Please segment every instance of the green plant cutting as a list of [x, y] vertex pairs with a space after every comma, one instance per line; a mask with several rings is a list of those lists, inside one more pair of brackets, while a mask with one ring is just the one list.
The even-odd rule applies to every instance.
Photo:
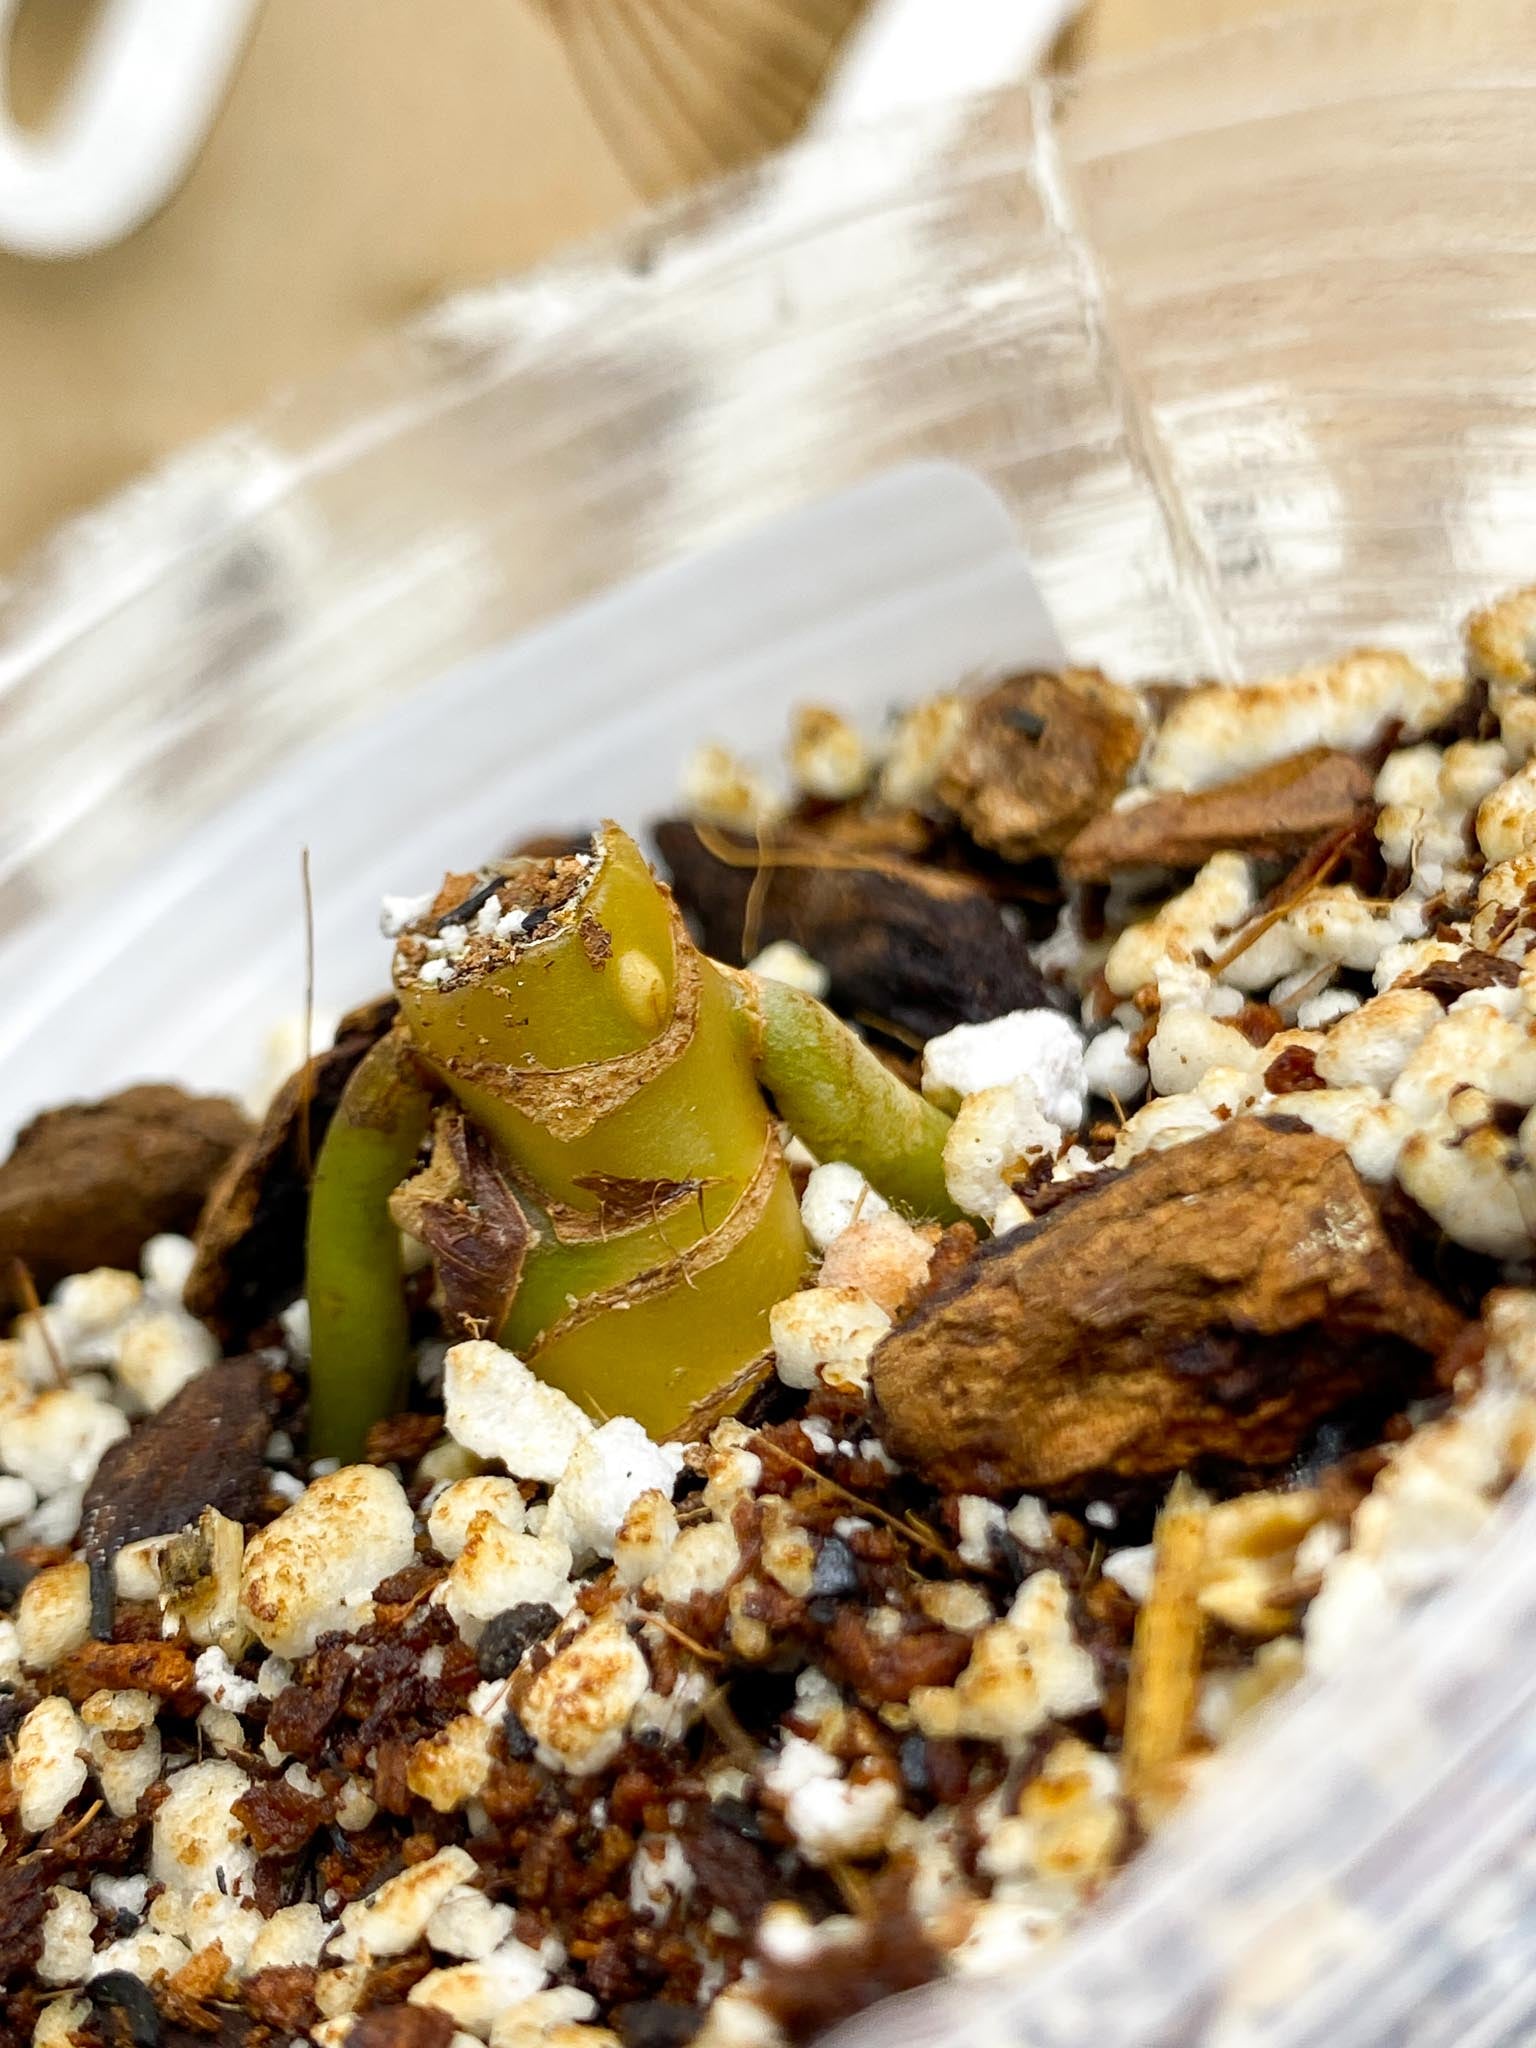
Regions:
[[672, 899], [629, 834], [606, 823], [585, 854], [509, 860], [474, 875], [454, 875], [399, 935], [393, 965], [400, 1017], [354, 1071], [319, 1154], [311, 1198], [306, 1277], [312, 1332], [311, 1441], [316, 1455], [356, 1456], [369, 1426], [404, 1403], [411, 1353], [401, 1233], [426, 1248], [449, 1333], [493, 1337], [595, 1415], [632, 1414], [654, 1435], [676, 1434], [743, 1397], [766, 1347], [769, 1308], [800, 1285], [809, 1255], [778, 1133], [781, 1120], [819, 1157], [849, 1161], [886, 1198], [915, 1216], [948, 1221], [957, 1214], [945, 1191], [941, 1157], [950, 1119], [899, 1080], [834, 1014], [799, 989], [715, 963], [696, 948]]

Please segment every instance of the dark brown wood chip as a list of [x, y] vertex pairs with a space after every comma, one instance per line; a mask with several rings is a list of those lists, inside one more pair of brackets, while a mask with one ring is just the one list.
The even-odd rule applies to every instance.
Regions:
[[1304, 1044], [1292, 1044], [1283, 1049], [1270, 1063], [1265, 1072], [1265, 1084], [1272, 1094], [1279, 1095], [1323, 1089], [1328, 1085], [1317, 1072], [1315, 1049]]
[[245, 1980], [241, 1994], [247, 2009], [256, 2020], [291, 2038], [306, 2033], [320, 2017], [314, 1999], [314, 1988], [319, 1972], [311, 1965], [279, 1965], [260, 1970]]
[[847, 1606], [838, 1613], [826, 1637], [827, 1665], [862, 1697], [886, 1703], [907, 1701], [918, 1687], [951, 1686], [970, 1659], [972, 1644], [967, 1637], [940, 1628], [916, 1627], [891, 1638], [877, 1634], [870, 1627], [866, 1616]]
[[327, 1645], [302, 1667], [302, 1678], [286, 1687], [273, 1702], [268, 1721], [268, 1732], [276, 1744], [287, 1753], [306, 1760], [316, 1757], [342, 1708], [342, 1703], [356, 1667], [340, 1645]]
[[[1060, 1006], [1063, 994], [1046, 983], [1029, 959], [1023, 938], [988, 891], [969, 879], [913, 862], [876, 857], [870, 865], [768, 865], [755, 900], [757, 944], [784, 939], [798, 944], [825, 966], [830, 977], [829, 1002], [846, 1016], [895, 1026], [893, 1036], [923, 1040], [963, 1022], [979, 1022], [1018, 1008]], [[697, 923], [706, 952], [739, 965], [758, 850], [747, 840], [730, 840], [746, 864], [738, 865], [711, 852], [689, 820], [669, 820], [658, 826], [655, 835], [680, 903]], [[763, 849], [768, 862], [783, 854], [812, 861], [827, 857], [827, 849], [811, 837]]]
[[276, 1415], [271, 1359], [258, 1356], [218, 1364], [191, 1381], [173, 1400], [107, 1451], [85, 1495], [81, 1539], [88, 1555], [106, 1560], [127, 1542], [178, 1531], [194, 1521], [210, 1506], [236, 1522], [259, 1520], [268, 1485], [263, 1453]]
[[1470, 948], [1453, 960], [1435, 962], [1408, 979], [1403, 986], [1427, 990], [1447, 1007], [1460, 996], [1472, 990], [1496, 986], [1515, 986], [1520, 979], [1521, 961]]
[[774, 1890], [773, 1860], [759, 1838], [724, 1823], [712, 1813], [686, 1828], [680, 1837], [683, 1852], [707, 1896], [733, 1914], [748, 1934], [754, 1928]]
[[333, 1796], [302, 1792], [284, 1777], [257, 1784], [233, 1803], [232, 1811], [245, 1827], [258, 1854], [272, 1853], [285, 1858], [296, 1854], [335, 1814], [336, 1802]]
[[1372, 808], [1372, 778], [1366, 766], [1351, 755], [1317, 747], [1222, 785], [1191, 794], [1161, 794], [1125, 810], [1105, 810], [1071, 839], [1062, 855], [1063, 870], [1075, 880], [1107, 880], [1123, 869], [1151, 865], [1195, 870], [1218, 851], [1233, 850], [1256, 856], [1293, 859], [1315, 841], [1348, 825]]
[[1242, 1118], [1207, 1136], [1142, 1159], [1111, 1183], [984, 1249], [962, 1275], [881, 1342], [871, 1364], [886, 1442], [898, 1458], [948, 1487], [987, 1493], [1072, 1487], [1097, 1475], [1141, 1476], [1176, 1472], [1207, 1456], [1263, 1468], [1289, 1459], [1313, 1424], [1339, 1406], [1389, 1397], [1415, 1384], [1462, 1327], [1459, 1313], [1405, 1264], [1342, 1146], [1306, 1130]]

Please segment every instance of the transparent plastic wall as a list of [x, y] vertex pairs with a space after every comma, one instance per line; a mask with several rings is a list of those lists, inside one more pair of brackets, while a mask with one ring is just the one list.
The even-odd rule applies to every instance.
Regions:
[[[161, 853], [272, 770], [583, 597], [913, 458], [943, 457], [978, 470], [1010, 506], [1064, 639], [1076, 655], [1130, 675], [1271, 672], [1364, 637], [1449, 659], [1460, 613], [1536, 570], [1536, 7], [1332, 10], [1239, 32], [1148, 64], [927, 113], [797, 153], [578, 259], [460, 301], [75, 526], [19, 576], [0, 613], [0, 938]], [[1521, 1494], [1464, 1572], [1391, 1639], [1270, 1722], [1072, 1941], [996, 1993], [946, 1988], [882, 2010], [862, 2036], [912, 2044], [1303, 2044], [1365, 2048], [1510, 2048], [1536, 2037], [1536, 1513]]]
[[1127, 673], [1263, 672], [1364, 635], [1443, 653], [1464, 606], [1528, 571], [1531, 548], [1536, 182], [1535, 8], [1449, 6], [1293, 17], [1052, 92], [1023, 90], [812, 146], [570, 261], [463, 299], [75, 525], [21, 573], [0, 610], [0, 934], [37, 908], [173, 835], [290, 751], [582, 596], [910, 457], [944, 456], [977, 468], [1013, 507], [1063, 635], [1078, 654]]

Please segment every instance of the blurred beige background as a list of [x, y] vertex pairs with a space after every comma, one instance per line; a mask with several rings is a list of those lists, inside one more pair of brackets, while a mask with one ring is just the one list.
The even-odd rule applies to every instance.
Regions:
[[[0, 256], [0, 357], [7, 401], [0, 415], [0, 572], [66, 514], [92, 502], [186, 440], [252, 408], [269, 390], [335, 366], [363, 342], [454, 286], [523, 267], [561, 244], [611, 226], [651, 197], [753, 155], [789, 131], [856, 8], [856, 0], [642, 0], [417, 0], [266, 0], [230, 96], [188, 181], [164, 212], [118, 248], [73, 263], [47, 264]], [[1258, 12], [1263, 0], [1094, 0], [1058, 55], [1067, 66], [1125, 55]], [[11, 56], [12, 100], [21, 119], [43, 120], [93, 18], [93, 0], [31, 0], [22, 15]]]

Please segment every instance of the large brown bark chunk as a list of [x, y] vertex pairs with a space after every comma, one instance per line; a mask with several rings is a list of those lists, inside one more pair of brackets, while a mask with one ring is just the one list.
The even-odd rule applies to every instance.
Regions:
[[1025, 1488], [1067, 1489], [1096, 1475], [1164, 1475], [1210, 1457], [1265, 1467], [1289, 1459], [1314, 1423], [1342, 1404], [1383, 1396], [1412, 1383], [1461, 1328], [1460, 1315], [1398, 1255], [1343, 1147], [1314, 1133], [1242, 1118], [1205, 1137], [1147, 1157], [1103, 1187], [986, 1248], [956, 1281], [924, 1304], [875, 1351], [871, 1369], [890, 1450], [944, 1486], [992, 1494]]
[[1019, 675], [998, 685], [971, 704], [965, 727], [938, 780], [938, 792], [980, 844], [1015, 860], [1056, 853], [1117, 794], [1139, 755], [1146, 721], [1138, 698], [1095, 671], [1072, 669], [1061, 673]]
[[1317, 840], [1348, 825], [1370, 810], [1373, 783], [1366, 767], [1352, 756], [1318, 747], [1221, 785], [1192, 794], [1159, 795], [1129, 809], [1107, 810], [1084, 827], [1066, 846], [1061, 861], [1066, 874], [1077, 880], [1106, 880], [1122, 869], [1148, 865], [1196, 869], [1218, 851], [1233, 850], [1262, 857], [1296, 858]]
[[[241, 1345], [302, 1291], [309, 1192], [307, 1168], [316, 1158], [347, 1081], [369, 1048], [390, 1028], [398, 1008], [392, 996], [362, 1007], [342, 1019], [332, 1046], [307, 1063], [278, 1090], [259, 1128], [231, 1160], [210, 1193], [197, 1228], [197, 1257], [185, 1291], [186, 1306], [214, 1330], [226, 1346]], [[308, 1144], [303, 1140], [307, 1101]]]
[[[980, 1022], [1015, 1009], [1060, 1005], [1062, 994], [1049, 986], [1030, 961], [1024, 941], [994, 897], [974, 881], [930, 866], [879, 856], [860, 866], [809, 838], [767, 847], [754, 910], [757, 943], [792, 940], [824, 965], [830, 975], [829, 1002], [844, 1015], [888, 1021], [900, 1034], [925, 1040], [962, 1022]], [[732, 841], [742, 863], [720, 858], [705, 845], [691, 821], [670, 819], [657, 826], [655, 836], [683, 908], [696, 920], [706, 952], [738, 965], [759, 852], [749, 841]]]
[[250, 1130], [238, 1106], [222, 1098], [193, 1096], [169, 1085], [142, 1085], [90, 1104], [69, 1105], [40, 1115], [23, 1129], [9, 1158], [0, 1167], [0, 1309], [24, 1307], [14, 1262], [21, 1260], [44, 1296], [63, 1277], [101, 1265], [137, 1270], [142, 1244], [157, 1233], [191, 1231], [208, 1189]]

